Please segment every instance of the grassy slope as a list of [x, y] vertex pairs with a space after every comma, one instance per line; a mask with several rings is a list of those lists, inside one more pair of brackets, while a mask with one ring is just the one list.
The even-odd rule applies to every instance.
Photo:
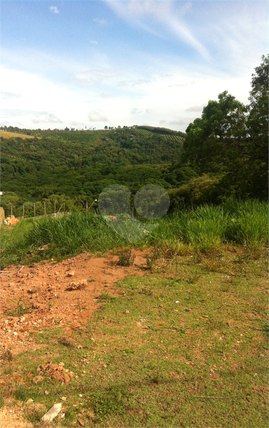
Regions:
[[7, 139], [14, 138], [22, 138], [23, 140], [27, 139], [31, 139], [35, 137], [32, 136], [18, 133], [9, 132], [0, 130], [0, 137], [3, 138]]
[[[267, 306], [265, 265], [267, 259], [252, 260], [240, 251], [232, 254], [226, 253], [217, 258], [201, 257], [177, 257], [173, 259], [162, 258], [152, 265], [152, 271], [144, 278], [128, 278], [116, 286], [122, 291], [119, 298], [111, 298], [107, 293], [99, 296], [103, 305], [85, 328], [78, 331], [63, 341], [62, 330], [58, 326], [38, 333], [32, 332], [38, 342], [44, 344], [46, 348], [16, 356], [13, 361], [2, 365], [2, 377], [6, 382], [2, 388], [3, 398], [12, 392], [16, 399], [26, 402], [31, 397], [35, 403], [43, 403], [48, 408], [65, 396], [65, 417], [57, 426], [128, 427], [221, 427], [262, 428], [267, 426], [268, 416], [268, 377], [266, 360], [267, 336], [265, 329]], [[36, 376], [38, 366], [47, 362], [49, 352], [54, 363], [64, 362], [66, 368], [73, 371], [76, 376], [67, 387], [58, 381], [45, 379], [36, 386], [31, 380], [31, 376]], [[41, 414], [30, 408], [26, 413], [31, 421], [38, 427]], [[17, 375], [25, 381], [24, 385], [13, 380]], [[75, 347], [74, 343], [82, 345], [82, 349]]]

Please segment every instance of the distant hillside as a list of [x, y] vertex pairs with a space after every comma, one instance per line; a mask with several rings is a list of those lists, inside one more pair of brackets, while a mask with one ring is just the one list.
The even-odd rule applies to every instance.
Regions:
[[0, 137], [3, 138], [8, 139], [12, 138], [16, 138], [18, 137], [24, 139], [29, 139], [34, 138], [34, 137], [30, 135], [17, 133], [11, 132], [0, 130]]
[[85, 131], [56, 131], [28, 130], [33, 136], [24, 135], [17, 133], [11, 138], [8, 132], [2, 138], [2, 157], [1, 161], [2, 181], [2, 191], [16, 192], [18, 196], [34, 200], [48, 197], [52, 194], [63, 194], [73, 197], [84, 194], [97, 196], [107, 185], [114, 183], [125, 184], [133, 191], [150, 182], [157, 183], [165, 187], [171, 186], [164, 178], [166, 167], [180, 157], [184, 140], [184, 134], [163, 128], [145, 127], [137, 127], [133, 128], [120, 128], [109, 130]]

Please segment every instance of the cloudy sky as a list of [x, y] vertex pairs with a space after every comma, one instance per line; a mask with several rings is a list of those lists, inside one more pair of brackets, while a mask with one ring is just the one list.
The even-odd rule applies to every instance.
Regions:
[[1, 41], [0, 90], [1, 110], [0, 125], [48, 129], [71, 127], [79, 129], [91, 128], [102, 129], [106, 126], [143, 125], [160, 126], [182, 131], [199, 115], [209, 99], [217, 99], [218, 94], [226, 90], [242, 102], [247, 103], [250, 89], [251, 74], [261, 62], [261, 56], [268, 54], [268, 1], [248, 0], [195, 0], [191, 1], [171, 0], [115, 0], [23, 1], [1, 0]]

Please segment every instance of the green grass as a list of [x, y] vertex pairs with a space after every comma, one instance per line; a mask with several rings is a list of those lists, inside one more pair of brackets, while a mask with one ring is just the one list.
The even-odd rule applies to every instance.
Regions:
[[[218, 250], [224, 243], [241, 245], [258, 254], [268, 242], [268, 227], [267, 204], [263, 202], [248, 200], [250, 201], [229, 201], [218, 206], [207, 205], [166, 216], [158, 221], [142, 223], [135, 219], [111, 222], [111, 228], [100, 215], [89, 213], [76, 212], [61, 218], [43, 218], [35, 221], [31, 220], [23, 220], [11, 230], [2, 229], [2, 265], [7, 266], [11, 264], [22, 263], [24, 264], [51, 258], [58, 259], [73, 256], [83, 251], [96, 252], [104, 252], [119, 247], [129, 246], [130, 242], [135, 246], [164, 246], [183, 252], [210, 253]], [[38, 249], [45, 245], [44, 252]]]
[[[35, 332], [35, 340], [46, 347], [16, 356], [11, 362], [2, 365], [2, 377], [7, 383], [2, 386], [3, 398], [12, 388], [15, 398], [24, 402], [31, 398], [37, 403], [43, 403], [48, 408], [65, 396], [65, 418], [57, 425], [69, 427], [79, 427], [81, 421], [88, 427], [217, 427], [264, 428], [268, 421], [268, 370], [266, 357], [268, 342], [268, 331], [265, 327], [268, 309], [266, 290], [266, 258], [254, 259], [240, 249], [236, 254], [225, 253], [217, 257], [207, 256], [175, 256], [165, 268], [162, 257], [156, 261], [160, 266], [159, 273], [149, 273], [144, 277], [129, 277], [115, 286], [121, 290], [119, 298], [111, 297], [108, 292], [101, 295], [99, 300], [102, 304], [89, 324], [72, 335], [73, 343], [83, 346], [67, 346], [62, 339], [63, 331], [58, 327]], [[64, 361], [65, 368], [76, 373], [68, 385], [44, 377], [43, 381], [35, 385], [28, 375], [36, 376], [38, 366], [50, 361], [56, 365]], [[32, 414], [30, 418], [37, 428], [39, 419]], [[13, 368], [13, 379], [9, 377], [11, 363]], [[15, 382], [18, 377], [24, 379], [25, 383]]]

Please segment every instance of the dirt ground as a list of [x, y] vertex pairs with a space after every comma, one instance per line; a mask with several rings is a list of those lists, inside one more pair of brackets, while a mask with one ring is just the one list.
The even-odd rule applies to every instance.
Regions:
[[[111, 253], [105, 256], [99, 257], [84, 253], [60, 262], [49, 261], [27, 266], [12, 266], [1, 270], [1, 291], [0, 326], [1, 338], [0, 359], [4, 351], [10, 350], [15, 355], [30, 349], [34, 350], [39, 346], [30, 335], [31, 332], [38, 332], [45, 328], [53, 326], [63, 327], [66, 332], [78, 329], [89, 321], [92, 317], [99, 304], [97, 300], [100, 295], [107, 292], [111, 295], [120, 295], [114, 284], [129, 275], [142, 276], [147, 272], [146, 265], [146, 255], [141, 251], [135, 251], [134, 266], [124, 267], [118, 265], [118, 256]], [[4, 406], [0, 411], [0, 427], [5, 428], [25, 428], [32, 425], [21, 420], [21, 407]], [[23, 308], [27, 308], [24, 313]]]

